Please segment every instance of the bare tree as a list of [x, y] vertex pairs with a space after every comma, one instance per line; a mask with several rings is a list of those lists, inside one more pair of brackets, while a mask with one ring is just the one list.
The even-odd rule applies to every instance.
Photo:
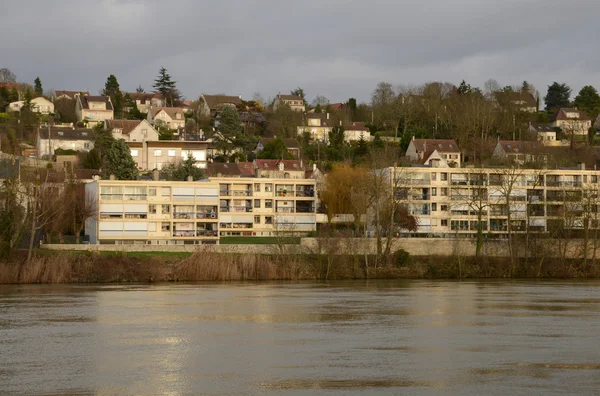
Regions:
[[0, 68], [0, 83], [4, 83], [9, 82], [9, 83], [16, 82], [16, 75], [11, 71], [7, 68]]

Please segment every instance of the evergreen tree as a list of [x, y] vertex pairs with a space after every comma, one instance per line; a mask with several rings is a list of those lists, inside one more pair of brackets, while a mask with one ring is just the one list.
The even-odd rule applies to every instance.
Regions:
[[334, 148], [339, 149], [343, 146], [344, 138], [344, 130], [343, 128], [338, 126], [338, 127], [331, 128], [333, 129], [329, 132], [329, 145]]
[[105, 154], [105, 164], [106, 166], [104, 174], [107, 178], [113, 175], [119, 180], [135, 180], [138, 175], [138, 171], [137, 166], [131, 155], [130, 149], [129, 148], [123, 139], [115, 139]]
[[472, 92], [472, 88], [471, 85], [466, 83], [463, 79], [457, 90], [459, 94], [467, 94]]
[[554, 82], [552, 85], [548, 86], [548, 90], [546, 95], [544, 99], [545, 103], [545, 109], [548, 111], [554, 111], [560, 108], [569, 107], [570, 105], [570, 100], [571, 88], [564, 83], [560, 84], [558, 82]]
[[4, 85], [0, 86], [0, 112], [3, 112], [7, 105], [9, 104], [10, 94], [8, 90]]
[[600, 112], [600, 96], [597, 91], [593, 86], [587, 85], [582, 88], [579, 93], [575, 98], [573, 103], [575, 107], [585, 112], [592, 117], [594, 121]]
[[385, 145], [379, 133], [377, 133], [374, 138], [372, 142], [373, 147], [377, 149], [381, 149], [385, 147]]
[[159, 71], [159, 75], [155, 81], [153, 87], [155, 91], [160, 93], [164, 97], [167, 106], [174, 106], [175, 102], [179, 100], [181, 95], [180, 94], [176, 87], [176, 81], [172, 80], [165, 67], [161, 67]]
[[34, 91], [35, 93], [38, 97], [43, 95], [43, 89], [41, 80], [39, 77], [35, 77], [37, 78], [34, 81]]
[[116, 77], [111, 74], [107, 79], [104, 90], [102, 91], [102, 95], [110, 97], [114, 110], [115, 119], [119, 119], [122, 118], [123, 110], [123, 95]]
[[136, 89], [136, 93], [143, 93], [145, 92], [143, 87], [140, 84]]
[[354, 154], [355, 162], [359, 162], [358, 160], [363, 158], [363, 157], [367, 155], [368, 151], [368, 144], [367, 142], [361, 134], [361, 137], [354, 151]]
[[257, 158], [262, 159], [293, 159], [293, 156], [289, 152], [284, 142], [281, 138], [277, 138], [265, 144], [265, 145], [262, 151], [258, 154]]
[[22, 105], [21, 111], [26, 111], [30, 112], [33, 110], [32, 107], [32, 101], [33, 97], [31, 91], [28, 89], [27, 89], [24, 96], [23, 107]]
[[127, 109], [126, 114], [126, 119], [135, 120], [142, 120], [145, 118], [138, 108], [135, 101], [132, 98], [129, 93], [126, 93], [123, 98], [123, 109]]
[[85, 170], [86, 169], [95, 169], [97, 170], [101, 168], [102, 164], [102, 163], [99, 152], [96, 148], [94, 148], [84, 155], [82, 160], [82, 164]]
[[190, 175], [195, 181], [203, 179], [205, 176], [203, 170], [196, 166], [196, 161], [190, 152], [188, 153], [186, 159], [177, 164], [172, 163], [163, 168], [163, 172], [167, 174], [167, 180], [178, 181], [186, 181]]

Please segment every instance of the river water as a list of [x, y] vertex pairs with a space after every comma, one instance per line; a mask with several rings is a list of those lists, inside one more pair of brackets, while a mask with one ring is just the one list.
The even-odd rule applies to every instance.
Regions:
[[398, 394], [421, 395], [452, 394], [490, 395], [573, 394], [600, 394], [600, 282], [465, 282], [377, 281], [330, 283], [205, 284], [24, 286], [0, 285], [0, 395], [116, 394], [217, 395], [333, 395]]

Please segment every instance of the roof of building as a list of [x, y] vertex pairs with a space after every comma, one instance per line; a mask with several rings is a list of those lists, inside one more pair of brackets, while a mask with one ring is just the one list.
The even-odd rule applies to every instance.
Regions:
[[255, 172], [254, 167], [252, 162], [238, 162], [237, 165], [240, 171], [241, 176], [245, 177], [254, 176]]
[[181, 120], [185, 119], [184, 118], [184, 109], [181, 107], [152, 107], [151, 112], [152, 110], [152, 118], [154, 118], [159, 112], [164, 110], [172, 119], [176, 119], [176, 114], [180, 113], [181, 117]]
[[250, 122], [261, 123], [265, 123], [268, 121], [267, 120], [263, 114], [258, 112], [240, 112], [239, 117], [241, 122]]
[[206, 172], [207, 176], [218, 176], [241, 177], [241, 171], [237, 163], [223, 163], [214, 162], [207, 164]]
[[340, 110], [345, 108], [347, 106], [343, 103], [331, 103], [321, 107], [323, 107], [328, 108], [332, 110]]
[[499, 140], [498, 143], [506, 154], [532, 153], [545, 149], [545, 146], [541, 142], [533, 141], [519, 141], [503, 140]]
[[62, 96], [66, 96], [70, 98], [70, 99], [74, 99], [76, 95], [77, 96], [80, 95], [89, 96], [89, 91], [77, 91], [59, 90], [55, 90], [54, 96], [55, 98], [59, 98]]
[[79, 99], [81, 102], [83, 109], [89, 109], [89, 103], [92, 102], [100, 102], [105, 104], [106, 106], [106, 111], [112, 111], [113, 107], [109, 97], [107, 96], [84, 96], [78, 95]]
[[149, 103], [152, 98], [155, 97], [155, 93], [141, 93], [136, 92], [132, 93], [129, 93], [130, 97], [134, 100], [139, 100], [140, 104], [144, 104]]
[[256, 159], [254, 162], [256, 166], [259, 170], [277, 170], [280, 163], [284, 163], [284, 170], [289, 170], [304, 171], [305, 169], [301, 160], [284, 160], [262, 159]]
[[364, 122], [344, 122], [343, 125], [344, 129], [350, 131], [363, 131], [370, 132], [369, 128], [365, 126]]
[[50, 127], [39, 127], [39, 133], [40, 139], [65, 140], [84, 140], [93, 141], [96, 135], [96, 131], [92, 129], [80, 128], [74, 128], [56, 127], [52, 126]]
[[530, 92], [526, 91], [498, 91], [493, 94], [501, 104], [504, 102], [522, 102], [523, 105], [527, 107], [537, 107], [537, 102], [534, 96]]
[[232, 104], [236, 106], [242, 105], [242, 100], [239, 96], [217, 95], [202, 95], [207, 104], [210, 109], [217, 109], [218, 106], [224, 104]]
[[309, 113], [307, 114], [306, 115], [307, 119], [320, 119], [321, 121], [321, 126], [328, 126], [333, 127], [334, 125], [335, 127], [333, 119], [328, 118], [328, 113]]
[[142, 121], [140, 120], [106, 120], [105, 123], [108, 129], [121, 129], [121, 134], [127, 135], [131, 133]]
[[532, 123], [530, 123], [529, 126], [530, 129], [534, 129], [537, 132], [555, 132], [555, 128], [548, 124]]
[[[556, 120], [574, 120], [587, 121], [591, 121], [591, 117], [586, 113], [578, 109], [574, 108], [560, 108], [558, 112], [556, 114], [554, 118]], [[579, 115], [576, 117], [569, 117], [567, 114], [569, 113], [576, 113]]]
[[[301, 147], [300, 144], [296, 139], [292, 138], [281, 138], [281, 139], [286, 147], [286, 148], [291, 149], [298, 149]], [[263, 144], [263, 146], [277, 139], [278, 138], [261, 138], [259, 142]]]
[[303, 102], [303, 98], [301, 96], [297, 95], [285, 95], [279, 94], [278, 93], [277, 98], [281, 100], [286, 100], [286, 101], [290, 100], [301, 101]]
[[422, 151], [426, 152], [433, 149], [436, 149], [440, 152], [460, 152], [457, 143], [452, 139], [417, 139], [413, 138], [412, 142], [415, 146], [418, 153]]

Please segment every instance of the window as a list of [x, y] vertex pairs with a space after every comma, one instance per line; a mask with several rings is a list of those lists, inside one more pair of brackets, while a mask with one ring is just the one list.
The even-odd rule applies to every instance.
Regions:
[[598, 181], [597, 175], [592, 175], [591, 178], [591, 183], [596, 184]]
[[260, 200], [259, 199], [255, 199], [254, 202], [254, 208], [259, 208], [261, 207], [260, 202]]
[[442, 219], [441, 222], [441, 226], [443, 226], [447, 227], [448, 225], [448, 220], [446, 219]]
[[273, 185], [271, 184], [265, 184], [265, 192], [272, 192]]
[[442, 204], [441, 207], [441, 211], [448, 211], [448, 205], [446, 205]]
[[164, 232], [169, 232], [171, 228], [171, 224], [168, 222], [162, 222], [161, 225], [161, 231]]
[[441, 188], [441, 196], [447, 196], [448, 194], [448, 189], [446, 188]]
[[156, 205], [152, 204], [150, 205], [149, 206], [149, 214], [156, 214], [157, 212], [157, 210]]
[[255, 183], [254, 186], [254, 192], [260, 192], [260, 185], [259, 183]]
[[443, 181], [447, 181], [448, 174], [446, 173], [442, 173], [440, 174], [441, 176], [440, 180]]
[[431, 196], [437, 196], [437, 188], [432, 188], [431, 191]]
[[161, 195], [164, 197], [167, 196], [167, 197], [171, 195], [171, 188], [169, 187], [162, 187]]
[[437, 177], [437, 173], [431, 173], [431, 179], [432, 181], [436, 181]]
[[437, 211], [437, 203], [432, 203], [431, 206], [431, 210], [433, 211]]
[[273, 224], [273, 217], [271, 216], [266, 216], [265, 219], [265, 224]]
[[164, 204], [162, 205], [161, 206], [161, 213], [164, 214], [170, 214], [170, 205], [168, 204]]
[[159, 157], [162, 156], [162, 150], [154, 150], [154, 155], [155, 157]]
[[272, 208], [273, 206], [273, 201], [271, 200], [265, 200], [265, 208]]
[[260, 224], [260, 216], [254, 216], [254, 224]]
[[151, 196], [155, 196], [157, 195], [157, 191], [156, 187], [149, 187], [148, 191], [148, 195]]
[[86, 142], [84, 144], [84, 148], [86, 149], [90, 149], [90, 143]]
[[131, 152], [131, 156], [133, 157], [137, 157], [138, 155], [138, 150], [134, 149], [132, 149]]
[[169, 157], [173, 157], [176, 156], [176, 150], [168, 150], [168, 155]]

